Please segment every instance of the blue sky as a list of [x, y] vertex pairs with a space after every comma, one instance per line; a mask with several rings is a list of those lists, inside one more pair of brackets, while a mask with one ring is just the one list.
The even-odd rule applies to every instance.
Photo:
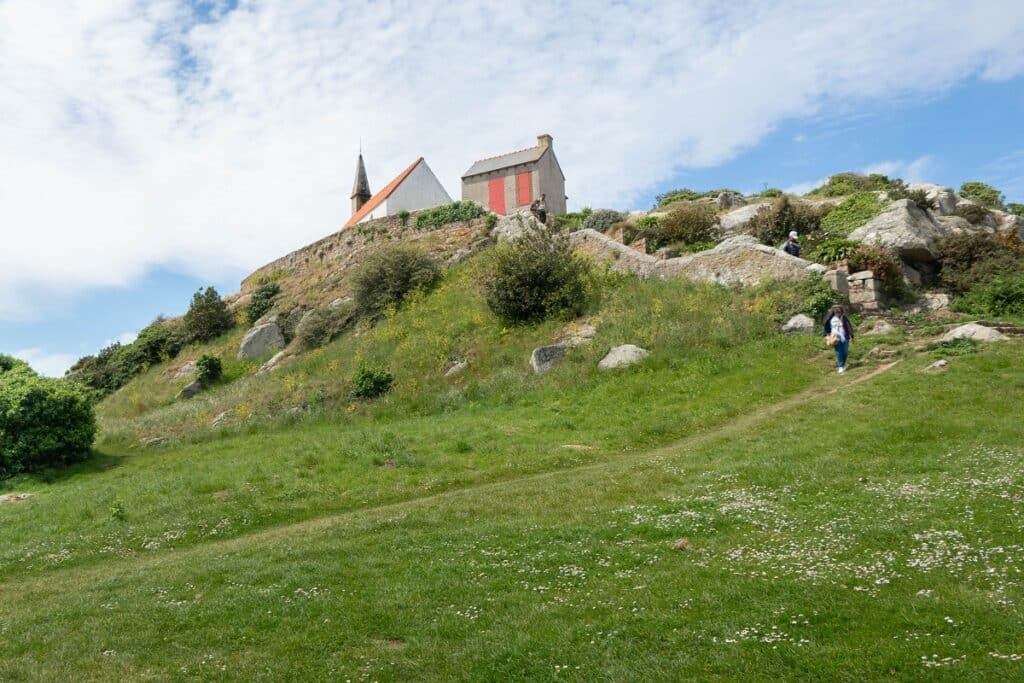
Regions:
[[572, 204], [647, 209], [656, 194], [676, 187], [807, 188], [835, 171], [863, 170], [954, 186], [975, 179], [995, 184], [1013, 201], [1024, 201], [1024, 4], [1016, 2], [928, 3], [782, 1], [774, 3], [639, 2], [594, 5], [582, 1], [507, 3], [500, 9], [481, 3], [330, 3], [307, 1], [72, 3], [61, 13], [27, 0], [0, 1], [0, 223], [6, 248], [0, 254], [0, 352], [17, 354], [51, 375], [113, 339], [125, 339], [159, 314], [180, 314], [196, 288], [210, 284], [227, 294], [255, 267], [338, 228], [346, 220], [356, 151], [362, 138], [373, 189], [422, 154], [455, 197], [460, 173], [476, 158], [532, 144], [538, 132], [553, 134]]

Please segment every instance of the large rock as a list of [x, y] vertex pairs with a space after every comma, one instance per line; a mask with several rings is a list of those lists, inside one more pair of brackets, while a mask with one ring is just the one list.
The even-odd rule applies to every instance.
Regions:
[[767, 203], [755, 203], [746, 205], [728, 212], [720, 217], [720, 223], [723, 235], [730, 236], [743, 231], [747, 225], [762, 208], [767, 208], [771, 205]]
[[939, 215], [948, 216], [953, 214], [959, 199], [954, 190], [950, 188], [928, 183], [911, 184], [906, 188], [910, 191], [924, 191], [928, 199], [932, 201], [935, 207], [934, 211]]
[[569, 234], [570, 243], [574, 251], [590, 256], [600, 261], [605, 261], [612, 271], [632, 273], [643, 278], [651, 276], [654, 271], [655, 264], [664, 262], [654, 257], [637, 251], [612, 239], [606, 235], [592, 229], [583, 229]]
[[813, 319], [806, 315], [802, 314], [798, 314], [789, 319], [782, 328], [782, 332], [788, 334], [794, 333], [803, 334], [815, 333], [816, 325]]
[[947, 342], [962, 338], [969, 339], [979, 342], [989, 342], [1004, 341], [1009, 338], [997, 330], [977, 323], [969, 323], [953, 329], [946, 333], [941, 339], [942, 342]]
[[542, 374], [549, 371], [565, 357], [567, 347], [563, 344], [556, 344], [537, 348], [532, 352], [530, 362], [531, 367], [536, 374]]
[[746, 199], [738, 193], [729, 191], [726, 191], [719, 194], [717, 198], [718, 207], [722, 209], [728, 210], [743, 206], [747, 204]]
[[280, 328], [276, 322], [269, 322], [261, 324], [257, 324], [246, 333], [241, 342], [237, 358], [243, 360], [251, 360], [260, 358], [274, 351], [282, 349], [285, 345], [285, 340]]
[[[995, 229], [999, 232], [1005, 232], [1016, 228], [1019, 232], [1024, 232], [1024, 217], [1019, 216], [1007, 212], [996, 210], [992, 210], [991, 214], [996, 225]], [[1017, 234], [1018, 236], [1024, 238], [1024, 235]]]
[[604, 358], [599, 362], [598, 367], [602, 369], [612, 369], [626, 367], [639, 362], [644, 358], [649, 355], [649, 351], [635, 345], [627, 344], [612, 348]]
[[884, 319], [879, 319], [869, 331], [865, 332], [865, 335], [885, 335], [897, 331], [896, 327]]
[[191, 382], [182, 389], [178, 394], [178, 398], [186, 399], [191, 398], [199, 393], [203, 387], [197, 378]]
[[938, 242], [947, 234], [928, 214], [922, 211], [909, 199], [901, 199], [891, 203], [888, 209], [864, 225], [851, 232], [848, 239], [871, 243], [877, 243], [895, 250], [905, 259], [912, 261], [930, 262], [935, 260]]
[[499, 242], [505, 242], [512, 241], [521, 237], [524, 232], [532, 227], [535, 228], [540, 227], [540, 223], [535, 219], [529, 210], [523, 210], [504, 216], [500, 216], [491, 233], [492, 238]]

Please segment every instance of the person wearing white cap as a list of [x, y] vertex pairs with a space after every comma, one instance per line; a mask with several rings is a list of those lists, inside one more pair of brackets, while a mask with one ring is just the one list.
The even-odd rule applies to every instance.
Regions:
[[787, 242], [782, 246], [782, 250], [795, 257], [799, 257], [801, 248], [798, 239], [798, 233], [795, 231], [790, 231]]

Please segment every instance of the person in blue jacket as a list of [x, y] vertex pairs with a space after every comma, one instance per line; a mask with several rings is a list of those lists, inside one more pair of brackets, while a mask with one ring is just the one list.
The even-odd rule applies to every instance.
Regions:
[[836, 335], [838, 341], [834, 346], [838, 373], [844, 373], [850, 344], [854, 336], [853, 327], [842, 306], [834, 305], [824, 322], [823, 331], [823, 336], [827, 338], [831, 335]]

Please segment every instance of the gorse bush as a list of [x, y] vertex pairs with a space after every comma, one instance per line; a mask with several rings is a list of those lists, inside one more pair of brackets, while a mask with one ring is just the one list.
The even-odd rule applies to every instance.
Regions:
[[215, 288], [208, 287], [204, 290], [200, 290], [195, 293], [189, 308], [183, 319], [183, 333], [185, 341], [189, 343], [209, 341], [232, 329], [235, 324], [234, 318]]
[[757, 238], [760, 242], [777, 247], [787, 239], [789, 232], [796, 231], [802, 238], [811, 235], [819, 230], [825, 210], [792, 201], [786, 196], [773, 201], [770, 205], [761, 208], [749, 222], [747, 226], [747, 232]]
[[510, 324], [529, 323], [556, 316], [574, 316], [583, 312], [593, 300], [595, 288], [589, 262], [573, 253], [566, 238], [553, 234], [542, 228], [530, 228], [516, 241], [496, 247], [489, 255], [482, 285], [488, 306], [503, 321]]
[[939, 281], [955, 295], [964, 295], [974, 289], [985, 285], [998, 275], [1011, 274], [1024, 268], [1024, 249], [1013, 239], [994, 239], [986, 235], [963, 233], [944, 239], [939, 243], [937, 257], [940, 264]]
[[680, 243], [686, 245], [713, 242], [719, 235], [718, 217], [713, 207], [706, 204], [688, 203], [681, 206], [660, 219], [652, 230], [647, 244], [654, 248]]
[[553, 217], [551, 224], [553, 229], [558, 232], [567, 231], [573, 231], [581, 229], [585, 220], [594, 212], [589, 208], [585, 208], [578, 212], [562, 214]]
[[357, 367], [352, 379], [352, 396], [356, 398], [374, 398], [388, 392], [391, 388], [394, 379], [392, 374], [384, 368], [368, 365], [361, 362]]
[[954, 302], [952, 308], [957, 311], [988, 316], [1007, 316], [1024, 317], [1024, 273], [1003, 271], [994, 275], [984, 283], [972, 289]]
[[310, 350], [324, 346], [338, 336], [356, 320], [356, 305], [351, 302], [344, 302], [337, 305], [324, 306], [313, 309], [304, 315], [295, 330], [295, 341], [301, 350]]
[[209, 386], [222, 378], [223, 374], [223, 366], [220, 358], [207, 354], [203, 354], [196, 362], [196, 379], [205, 387]]
[[874, 192], [858, 192], [853, 194], [840, 204], [832, 209], [821, 221], [821, 229], [832, 238], [845, 238], [855, 229], [865, 224], [880, 214], [886, 206], [885, 202]]
[[960, 196], [990, 209], [1004, 209], [1004, 205], [1005, 197], [1000, 191], [988, 184], [977, 181], [969, 181], [962, 184], [959, 191]]
[[599, 209], [590, 213], [583, 221], [581, 225], [581, 229], [592, 229], [602, 233], [605, 233], [611, 225], [623, 221], [625, 217], [620, 212], [608, 209]]
[[38, 376], [29, 366], [8, 356], [0, 356], [0, 477], [78, 462], [88, 458], [96, 431], [96, 422], [91, 404], [85, 390], [71, 382]]
[[898, 179], [892, 180], [881, 174], [870, 174], [866, 175], [850, 172], [845, 172], [831, 176], [825, 184], [809, 192], [808, 195], [816, 195], [829, 197], [849, 195], [857, 192], [876, 191], [888, 191], [892, 189], [901, 187], [903, 182]]
[[983, 223], [991, 214], [989, 210], [980, 204], [962, 204], [954, 208], [954, 215], [958, 216], [975, 225]]
[[484, 208], [472, 201], [457, 201], [452, 203], [423, 211], [416, 216], [415, 226], [417, 230], [436, 229], [448, 224], [459, 222], [467, 222], [483, 216], [488, 213]]
[[862, 243], [858, 241], [839, 238], [837, 239], [828, 239], [816, 245], [808, 252], [807, 256], [812, 260], [818, 263], [829, 264], [848, 259], [861, 245]]
[[352, 279], [356, 304], [360, 311], [369, 316], [380, 316], [388, 306], [398, 306], [409, 293], [419, 289], [429, 289], [437, 283], [441, 276], [440, 267], [430, 256], [411, 246], [398, 244], [382, 248], [370, 255], [354, 274]]
[[273, 306], [275, 300], [281, 291], [280, 285], [275, 282], [267, 282], [256, 289], [253, 293], [250, 301], [246, 308], [246, 317], [248, 324], [252, 325], [269, 311]]

